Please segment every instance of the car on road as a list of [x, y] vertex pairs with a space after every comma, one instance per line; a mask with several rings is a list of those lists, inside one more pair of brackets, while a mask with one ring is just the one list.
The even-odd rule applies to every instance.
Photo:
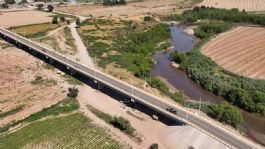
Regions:
[[170, 108], [166, 108], [166, 110], [170, 112], [170, 113], [177, 114], [177, 110], [174, 109], [169, 107]]

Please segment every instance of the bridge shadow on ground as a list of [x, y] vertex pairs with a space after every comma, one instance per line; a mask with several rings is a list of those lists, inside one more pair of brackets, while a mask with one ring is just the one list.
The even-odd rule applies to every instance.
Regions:
[[[105, 86], [99, 82], [97, 82], [92, 78], [86, 76], [80, 73], [76, 72], [73, 76], [74, 77], [84, 83], [84, 84], [88, 85], [94, 89], [98, 90], [103, 93], [109, 96], [118, 101], [123, 103], [132, 108], [144, 113], [148, 115], [152, 118], [154, 115], [158, 117], [158, 120], [166, 125], [171, 126], [184, 125], [184, 123], [183, 122], [174, 120], [161, 113], [158, 112], [149, 107], [138, 102], [132, 102], [131, 98], [118, 91], [111, 88], [107, 86]], [[17, 48], [21, 49], [26, 52], [43, 61], [46, 63], [48, 63], [56, 68], [69, 75], [71, 75], [71, 70], [67, 68], [68, 67], [54, 60], [51, 64], [50, 58], [49, 58], [44, 55], [40, 53], [34, 52], [33, 50], [26, 46], [18, 43], [11, 39], [6, 38], [2, 36], [1, 38], [5, 40], [11, 44], [16, 46]]]

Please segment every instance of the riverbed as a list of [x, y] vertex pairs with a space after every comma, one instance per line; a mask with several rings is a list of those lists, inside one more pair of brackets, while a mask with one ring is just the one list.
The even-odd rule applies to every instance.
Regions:
[[[176, 26], [171, 26], [171, 32], [172, 42], [173, 48], [164, 52], [157, 53], [154, 57], [156, 64], [153, 66], [152, 75], [165, 79], [171, 90], [182, 90], [191, 100], [200, 101], [200, 100], [204, 103], [221, 104], [224, 100], [222, 97], [214, 95], [213, 93], [205, 90], [193, 81], [189, 79], [185, 72], [172, 66], [169, 60], [170, 53], [176, 50], [184, 52], [187, 52], [193, 49], [197, 42], [198, 41], [195, 36], [186, 34], [183, 30], [187, 27], [180, 25]], [[244, 119], [243, 130], [247, 137], [265, 146], [265, 118], [257, 115], [248, 113], [249, 112], [242, 111]]]

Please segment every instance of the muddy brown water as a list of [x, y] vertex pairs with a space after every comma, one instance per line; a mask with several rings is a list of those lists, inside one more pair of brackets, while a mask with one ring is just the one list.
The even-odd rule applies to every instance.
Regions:
[[[174, 46], [174, 48], [166, 52], [162, 52], [155, 54], [154, 58], [157, 63], [153, 66], [152, 75], [161, 77], [167, 80], [168, 83], [176, 89], [183, 90], [186, 95], [192, 100], [198, 101], [202, 100], [203, 103], [210, 103], [219, 104], [225, 100], [222, 97], [214, 95], [213, 93], [205, 90], [193, 81], [189, 79], [185, 72], [174, 67], [169, 63], [169, 59], [170, 53], [176, 50], [184, 52], [190, 51], [195, 45], [197, 41], [196, 37], [184, 33], [185, 26], [172, 26], [171, 29], [172, 43]], [[244, 119], [243, 130], [246, 136], [247, 137], [265, 146], [265, 118], [257, 115], [248, 113], [249, 112], [242, 111]]]

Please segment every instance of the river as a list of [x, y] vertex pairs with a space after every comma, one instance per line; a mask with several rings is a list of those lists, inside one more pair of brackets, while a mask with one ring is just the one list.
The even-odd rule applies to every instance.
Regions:
[[[193, 81], [189, 79], [185, 72], [174, 67], [169, 63], [169, 59], [170, 53], [176, 50], [184, 52], [190, 51], [196, 44], [197, 40], [193, 35], [189, 35], [184, 32], [185, 26], [177, 25], [179, 26], [172, 26], [171, 29], [172, 45], [173, 43], [174, 48], [166, 52], [162, 52], [158, 53], [154, 56], [156, 63], [153, 67], [152, 74], [154, 76], [158, 76], [166, 80], [170, 85], [171, 90], [183, 90], [185, 94], [192, 100], [196, 100], [197, 101], [202, 100], [203, 103], [207, 102], [210, 103], [218, 104], [224, 101], [222, 97], [214, 95], [213, 93], [205, 90]], [[249, 112], [242, 111], [244, 119], [243, 130], [246, 136], [247, 137], [265, 146], [265, 118], [257, 115], [248, 113]]]

